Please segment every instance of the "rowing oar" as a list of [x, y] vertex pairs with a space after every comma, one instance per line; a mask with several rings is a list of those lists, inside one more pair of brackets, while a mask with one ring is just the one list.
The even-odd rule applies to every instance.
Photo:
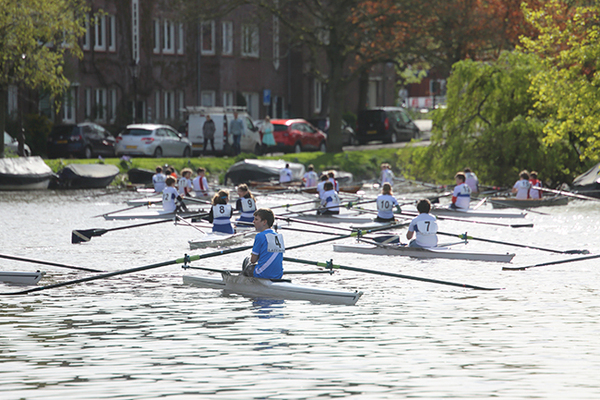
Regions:
[[[173, 218], [169, 219], [161, 219], [161, 220], [144, 223], [136, 224], [107, 229], [97, 228], [98, 229], [78, 230], [72, 230], [72, 244], [78, 244], [84, 242], [89, 242], [92, 237], [101, 236], [108, 232], [113, 231], [144, 226], [152, 225], [157, 224], [168, 222], [173, 222], [176, 220]], [[195, 218], [209, 215], [207, 213], [190, 216], [186, 216], [185, 218]]]
[[76, 284], [83, 283], [100, 279], [109, 278], [115, 276], [142, 271], [180, 263], [186, 264], [192, 261], [196, 261], [201, 259], [248, 250], [252, 248], [252, 246], [245, 246], [236, 248], [223, 250], [215, 252], [199, 255], [195, 255], [191, 256], [187, 254], [182, 258], [144, 266], [127, 269], [79, 279], [33, 288], [17, 292], [0, 293], [0, 295], [22, 295], [49, 289], [61, 287]]
[[504, 267], [501, 269], [506, 270], [525, 270], [529, 268], [539, 267], [559, 264], [573, 262], [582, 261], [591, 259], [600, 258], [600, 254], [596, 254], [598, 255], [592, 255], [583, 257], [575, 258], [564, 260], [549, 262], [533, 265], [529, 266], [515, 267]]
[[338, 205], [327, 206], [327, 207], [322, 206], [318, 208], [306, 210], [301, 210], [282, 214], [281, 216], [284, 216], [292, 214], [298, 214], [317, 211], [332, 208], [345, 208], [349, 209], [356, 205], [369, 203], [376, 202], [376, 199], [371, 199], [373, 200], [368, 200], [356, 202], [348, 202], [347, 204], [343, 204], [341, 203]]
[[272, 207], [270, 207], [270, 209], [285, 208], [289, 208], [295, 206], [303, 205], [313, 203], [318, 199], [316, 197], [315, 199], [298, 203], [281, 205]]
[[93, 216], [92, 218], [102, 217], [105, 216], [121, 212], [137, 208], [139, 207], [151, 205], [156, 203], [159, 201], [150, 201], [140, 204], [136, 205], [126, 208], [109, 212], [107, 213], [102, 214]]
[[465, 240], [475, 240], [517, 247], [526, 248], [562, 254], [589, 254], [589, 250], [570, 250], [564, 251], [545, 248], [515, 243], [512, 243], [488, 239], [469, 236], [465, 233], [466, 234], [456, 234], [441, 232], [438, 231], [437, 234], [455, 237]]
[[[552, 215], [547, 213], [546, 213], [534, 210], [533, 210], [530, 208], [525, 208], [525, 210], [527, 210], [529, 212], [542, 215], [547, 215], [545, 216]], [[489, 201], [493, 204], [501, 205], [504, 208], [512, 208], [507, 206], [501, 203], [490, 198]]]
[[[234, 273], [241, 273], [243, 270], [225, 270], [206, 267], [195, 267], [187, 265], [181, 267], [187, 269], [203, 270], [205, 271], [221, 273], [225, 272]], [[288, 271], [284, 270], [283, 273], [284, 275], [295, 274], [323, 274], [321, 273], [333, 274], [333, 271], [329, 270], [305, 270], [307, 271], [298, 270]]]
[[28, 262], [39, 264], [48, 265], [58, 267], [66, 268], [85, 271], [92, 272], [103, 272], [99, 270], [88, 268], [74, 266], [46, 261], [32, 259], [28, 259], [10, 255], [0, 254], [0, 258], [2, 258], [19, 261]]
[[333, 264], [331, 260], [326, 263], [286, 257], [282, 257], [284, 261], [301, 263], [323, 267], [330, 269], [341, 269], [358, 272], [387, 276], [399, 278], [446, 285], [481, 290], [499, 290], [502, 288], [488, 288], [466, 284], [457, 283], [432, 279], [412, 276], [368, 269]]
[[[468, 219], [463, 219], [451, 217], [443, 216], [436, 216], [437, 219], [444, 220], [448, 220], [460, 222], [474, 223], [490, 225], [508, 227], [517, 228], [530, 227], [534, 227], [533, 223], [523, 224], [506, 224], [490, 222], [480, 221]], [[414, 217], [419, 214], [416, 212], [409, 212], [403, 211], [399, 214], [412, 216]]]
[[598, 198], [582, 195], [569, 192], [560, 190], [556, 190], [552, 189], [537, 187], [531, 187], [531, 190], [539, 190], [543, 191], [576, 198], [579, 199], [596, 201], [600, 201], [600, 199]]

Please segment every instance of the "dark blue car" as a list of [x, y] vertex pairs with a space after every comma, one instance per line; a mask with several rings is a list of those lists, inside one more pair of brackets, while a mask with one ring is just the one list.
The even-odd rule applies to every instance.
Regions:
[[49, 158], [67, 158], [71, 157], [76, 158], [91, 158], [99, 156], [110, 157], [115, 157], [115, 138], [105, 129], [101, 126], [94, 123], [87, 122], [78, 124], [67, 124], [55, 125], [52, 129], [47, 142], [47, 154]]

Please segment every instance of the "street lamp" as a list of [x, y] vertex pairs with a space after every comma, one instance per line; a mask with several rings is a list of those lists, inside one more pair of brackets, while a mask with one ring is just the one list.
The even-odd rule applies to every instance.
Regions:
[[137, 123], [137, 80], [139, 72], [139, 64], [134, 60], [131, 65], [130, 67], [133, 80], [133, 87], [134, 97], [132, 110], [133, 114], [133, 124]]

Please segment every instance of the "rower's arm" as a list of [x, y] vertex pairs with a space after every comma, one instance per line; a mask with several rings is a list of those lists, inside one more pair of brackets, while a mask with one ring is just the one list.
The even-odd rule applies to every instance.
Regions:
[[258, 262], [259, 256], [260, 255], [254, 254], [252, 252], [250, 260], [252, 264], [253, 263], [254, 263]]

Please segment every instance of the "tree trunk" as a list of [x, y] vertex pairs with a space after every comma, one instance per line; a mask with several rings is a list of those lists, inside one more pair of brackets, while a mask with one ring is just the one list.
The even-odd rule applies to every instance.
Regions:
[[330, 113], [329, 111], [330, 124], [327, 142], [327, 153], [337, 153], [342, 152], [342, 146], [343, 144], [341, 130], [341, 125], [343, 109], [345, 101], [345, 88], [346, 84], [343, 80], [343, 61], [342, 57], [333, 57], [329, 57], [331, 69], [330, 83], [328, 87], [330, 103]]
[[367, 108], [367, 94], [368, 90], [369, 74], [365, 68], [360, 74], [359, 81], [359, 86], [358, 101], [356, 113], [358, 115], [359, 112]]
[[0, 86], [0, 158], [4, 158], [4, 149], [5, 145], [4, 140], [4, 132], [6, 128], [6, 117], [7, 105], [8, 101], [7, 100], [8, 92], [4, 86]]

